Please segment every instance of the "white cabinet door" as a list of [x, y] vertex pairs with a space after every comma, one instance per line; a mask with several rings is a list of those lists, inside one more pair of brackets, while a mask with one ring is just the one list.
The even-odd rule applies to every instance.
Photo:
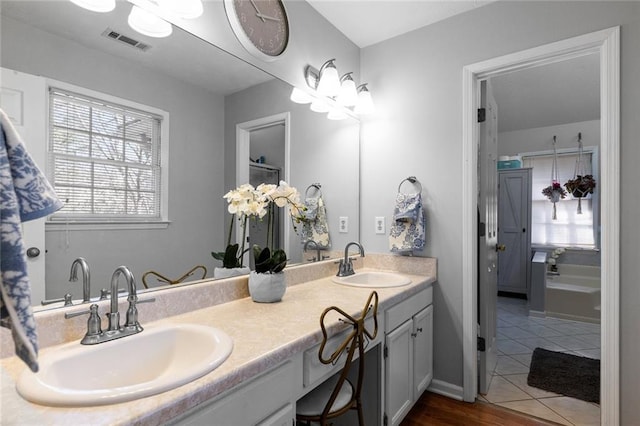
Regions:
[[412, 381], [413, 379], [413, 356], [412, 343], [413, 321], [409, 319], [386, 336], [386, 344], [387, 356], [385, 362], [385, 412], [389, 419], [388, 424], [392, 426], [399, 424], [409, 411], [413, 403]]
[[413, 396], [415, 402], [418, 399], [430, 383], [433, 377], [433, 306], [430, 305], [418, 313], [413, 318], [413, 353], [414, 363], [413, 386]]

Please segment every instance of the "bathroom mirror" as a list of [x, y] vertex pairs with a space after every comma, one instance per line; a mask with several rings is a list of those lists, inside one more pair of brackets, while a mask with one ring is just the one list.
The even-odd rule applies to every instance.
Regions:
[[[81, 282], [69, 282], [69, 267], [76, 257], [85, 257], [91, 268], [91, 296], [96, 298], [101, 288], [107, 288], [113, 271], [120, 265], [129, 266], [142, 289], [141, 276], [151, 269], [171, 279], [178, 278], [197, 265], [205, 265], [211, 278], [214, 266], [221, 266], [209, 253], [224, 250], [229, 216], [223, 194], [236, 185], [235, 170], [236, 125], [280, 114], [288, 114], [289, 149], [287, 170], [282, 175], [303, 194], [311, 183], [320, 183], [327, 208], [333, 248], [323, 254], [338, 253], [347, 242], [359, 240], [359, 123], [353, 119], [335, 122], [289, 100], [291, 86], [267, 73], [176, 27], [172, 35], [164, 39], [149, 38], [136, 33], [125, 23], [132, 4], [120, 1], [113, 12], [102, 14], [86, 11], [65, 0], [55, 1], [2, 1], [1, 67], [46, 78], [53, 85], [60, 82], [162, 110], [169, 113], [168, 223], [158, 229], [134, 227], [123, 229], [119, 226], [86, 228], [69, 222], [46, 227], [46, 299], [58, 298], [70, 292], [75, 300], [82, 298]], [[313, 251], [304, 256], [299, 239], [292, 231], [289, 243], [290, 264], [314, 257]], [[147, 45], [146, 51], [106, 35], [114, 32]], [[337, 224], [340, 217], [349, 217], [348, 233], [338, 233]], [[267, 163], [273, 152], [272, 148], [265, 148], [263, 155]], [[153, 291], [167, 287], [150, 281]]]

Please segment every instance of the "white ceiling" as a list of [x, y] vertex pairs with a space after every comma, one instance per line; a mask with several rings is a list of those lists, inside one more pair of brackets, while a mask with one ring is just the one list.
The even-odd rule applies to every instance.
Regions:
[[494, 0], [362, 0], [308, 0], [306, 1], [354, 43], [361, 48], [374, 44], [473, 9], [490, 3]]

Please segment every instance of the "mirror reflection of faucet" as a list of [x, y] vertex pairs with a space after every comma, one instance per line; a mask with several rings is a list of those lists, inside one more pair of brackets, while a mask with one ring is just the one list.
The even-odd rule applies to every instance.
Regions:
[[303, 248], [303, 252], [306, 252], [308, 248], [312, 243], [316, 251], [316, 256], [310, 259], [308, 259], [309, 261], [314, 262], [322, 260], [323, 256], [321, 256], [320, 251], [320, 247], [318, 243], [316, 241], [312, 240], [307, 240], [304, 245]]
[[350, 242], [345, 246], [344, 257], [342, 260], [340, 260], [338, 273], [337, 274], [338, 277], [342, 277], [351, 275], [355, 274], [353, 268], [352, 259], [348, 257], [348, 251], [350, 246], [354, 245], [358, 247], [360, 251], [360, 256], [364, 258], [365, 254], [364, 249], [360, 243], [356, 242]]
[[90, 275], [89, 266], [85, 259], [80, 257], [74, 260], [71, 265], [70, 276], [69, 281], [74, 282], [78, 281], [77, 270], [79, 266], [82, 271], [83, 291], [83, 303], [90, 303]]

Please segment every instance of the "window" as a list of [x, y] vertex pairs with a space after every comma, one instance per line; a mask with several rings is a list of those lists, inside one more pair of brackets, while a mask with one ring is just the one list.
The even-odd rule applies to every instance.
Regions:
[[49, 103], [49, 175], [58, 195], [65, 203], [64, 208], [54, 215], [51, 220], [102, 222], [113, 222], [160, 221], [164, 219], [163, 204], [161, 139], [164, 116], [157, 114], [61, 89], [51, 88]]
[[[590, 249], [597, 248], [597, 198], [598, 186], [593, 194], [580, 201], [570, 195], [556, 203], [557, 219], [552, 219], [553, 206], [549, 199], [542, 194], [542, 189], [550, 185], [553, 155], [547, 152], [523, 154], [523, 166], [532, 168], [532, 234], [531, 239], [532, 245], [570, 247]], [[574, 177], [578, 154], [577, 150], [558, 150], [558, 178], [563, 187], [565, 182]], [[597, 167], [593, 169], [593, 163], [597, 164], [597, 148], [585, 148], [583, 154], [584, 174], [592, 174], [597, 178]], [[577, 213], [579, 201], [581, 205], [582, 214]]]

